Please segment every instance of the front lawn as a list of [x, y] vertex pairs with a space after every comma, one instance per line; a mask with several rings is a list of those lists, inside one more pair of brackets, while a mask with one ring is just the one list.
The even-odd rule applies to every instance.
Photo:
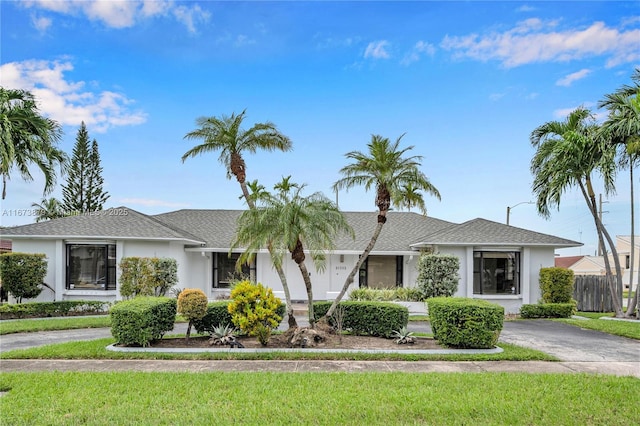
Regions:
[[155, 353], [137, 353], [115, 352], [106, 350], [106, 346], [115, 342], [114, 338], [105, 338], [89, 341], [80, 341], [48, 345], [34, 348], [10, 351], [0, 354], [0, 359], [183, 359], [210, 360], [214, 359], [265, 360], [312, 360], [316, 359], [343, 360], [394, 360], [409, 361], [420, 360], [475, 361], [501, 360], [522, 361], [538, 360], [549, 361], [557, 361], [557, 358], [539, 351], [503, 343], [497, 345], [503, 348], [504, 352], [497, 354], [442, 355], [432, 354], [427, 355], [405, 354], [356, 354], [298, 352], [294, 353], [278, 352], [256, 353], [211, 353], [189, 354]]
[[[628, 338], [640, 340], [640, 321], [631, 322], [629, 321], [605, 320], [599, 319], [591, 319], [585, 320], [568, 318], [570, 319], [556, 319], [553, 321], [560, 321], [575, 326], [587, 329], [595, 330]], [[605, 314], [598, 314], [598, 318], [602, 316], [608, 316]]]
[[19, 333], [45, 331], [74, 329], [91, 328], [96, 328], [111, 327], [110, 316], [77, 316], [75, 317], [63, 317], [36, 319], [6, 320], [0, 321], [0, 335]]
[[640, 380], [634, 378], [576, 374], [481, 373], [260, 373], [154, 373], [132, 372], [95, 373], [45, 372], [41, 373], [5, 373], [0, 376], [0, 390], [6, 392], [0, 399], [2, 425], [102, 425], [247, 424], [258, 425], [281, 424], [374, 424], [537, 425], [626, 425], [640, 414], [636, 402], [640, 399]]

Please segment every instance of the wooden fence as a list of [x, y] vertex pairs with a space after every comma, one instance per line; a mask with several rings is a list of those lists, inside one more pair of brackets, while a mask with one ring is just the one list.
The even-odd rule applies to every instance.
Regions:
[[606, 276], [592, 275], [576, 275], [575, 277], [573, 298], [577, 301], [577, 310], [585, 312], [611, 312], [614, 310], [612, 297], [608, 286]]

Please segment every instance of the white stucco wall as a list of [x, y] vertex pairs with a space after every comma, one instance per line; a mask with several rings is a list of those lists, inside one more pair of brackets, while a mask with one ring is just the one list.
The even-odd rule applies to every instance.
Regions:
[[[47, 273], [43, 282], [57, 290], [55, 296], [52, 291], [45, 287], [38, 297], [33, 299], [23, 299], [23, 302], [41, 302], [57, 300], [61, 300], [61, 291], [57, 288], [56, 273], [56, 268], [55, 266], [60, 255], [56, 250], [56, 246], [55, 241], [49, 240], [42, 240], [35, 239], [31, 240], [14, 240], [12, 244], [12, 251], [16, 253], [41, 253], [46, 255], [48, 264]], [[15, 299], [9, 296], [10, 302], [15, 302]]]

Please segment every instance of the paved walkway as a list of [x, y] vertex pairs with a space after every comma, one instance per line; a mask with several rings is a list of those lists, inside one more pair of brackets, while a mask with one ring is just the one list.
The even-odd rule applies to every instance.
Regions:
[[247, 360], [211, 360], [203, 361], [181, 360], [13, 360], [0, 360], [0, 372], [69, 371], [103, 372], [126, 371], [157, 372], [347, 372], [351, 373], [366, 372], [406, 372], [411, 373], [449, 372], [471, 373], [494, 372], [563, 373], [592, 373], [623, 376], [634, 376], [640, 378], [640, 362], [555, 362], [533, 361], [466, 361], [452, 362], [430, 361], [342, 361], [320, 360], [298, 360], [294, 361], [280, 360], [261, 361]]
[[[390, 361], [243, 361], [125, 360], [0, 360], [0, 372], [21, 371], [187, 371], [195, 372], [214, 371], [248, 371], [329, 372], [333, 371], [352, 372], [378, 371], [423, 372], [481, 372], [488, 371], [550, 373], [573, 373], [580, 372], [604, 374], [640, 376], [640, 342], [595, 331], [582, 329], [557, 322], [544, 320], [521, 320], [505, 322], [500, 341], [540, 350], [558, 357], [562, 362], [528, 361], [447, 362], [433, 361], [416, 361], [412, 362]], [[0, 336], [0, 352], [68, 341], [89, 340], [111, 336], [110, 329], [103, 328], [16, 334]], [[430, 325], [425, 322], [410, 322], [409, 327], [413, 331], [430, 332]], [[187, 324], [177, 324], [173, 333], [184, 333]], [[299, 325], [306, 323], [304, 318], [299, 318]]]

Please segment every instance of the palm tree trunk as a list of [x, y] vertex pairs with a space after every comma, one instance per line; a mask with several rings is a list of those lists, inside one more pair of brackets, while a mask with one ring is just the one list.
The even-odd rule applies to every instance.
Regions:
[[312, 328], [315, 321], [314, 315], [313, 302], [313, 296], [312, 285], [310, 277], [304, 261], [297, 264], [302, 274], [306, 289], [308, 300], [308, 313], [309, 323]]
[[[294, 315], [294, 312], [286, 277], [281, 265], [274, 265], [274, 266], [282, 284], [285, 295], [285, 301], [287, 308], [288, 324], [291, 329], [297, 327], [297, 322]], [[256, 207], [254, 202], [250, 195], [245, 181], [241, 181], [238, 179], [244, 197], [250, 210], [254, 210]], [[271, 257], [273, 257], [272, 253], [273, 249], [271, 245], [269, 245], [268, 250]]]
[[6, 196], [6, 191], [7, 179], [7, 175], [3, 173], [3, 181], [2, 196], [2, 200], [4, 200]]
[[614, 311], [615, 311], [617, 317], [622, 315], [622, 311], [621, 304], [617, 296], [617, 292], [613, 280], [613, 276], [603, 237], [605, 231], [598, 215], [597, 206], [590, 180], [587, 176], [586, 182], [587, 190], [584, 183], [579, 180], [578, 183], [595, 223], [600, 247], [602, 248], [608, 286], [613, 300]]
[[[340, 301], [341, 301], [350, 285], [352, 284], [356, 275], [374, 247], [384, 225], [384, 221], [379, 220], [369, 243], [346, 279], [344, 284], [340, 292], [325, 315], [327, 320], [333, 315]], [[384, 216], [381, 211], [381, 216]]]
[[[634, 309], [638, 303], [638, 289], [636, 288], [635, 296], [632, 299], [631, 294], [633, 288], [635, 249], [635, 222], [634, 195], [633, 168], [633, 156], [630, 154], [630, 196], [631, 206], [630, 210], [631, 222], [631, 241], [630, 258], [629, 291], [627, 301], [627, 307], [626, 316], [629, 317], [633, 316]], [[639, 311], [638, 315], [640, 315]]]

